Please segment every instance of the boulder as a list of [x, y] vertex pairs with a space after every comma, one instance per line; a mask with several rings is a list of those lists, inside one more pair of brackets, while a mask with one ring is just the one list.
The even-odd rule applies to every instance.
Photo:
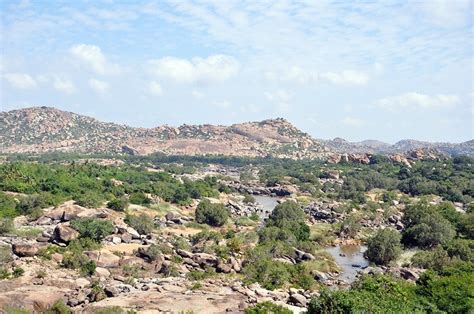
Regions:
[[75, 280], [75, 285], [80, 288], [82, 288], [86, 287], [90, 285], [90, 283], [87, 279], [83, 278], [79, 278]]
[[131, 234], [127, 232], [126, 232], [120, 235], [120, 237], [122, 242], [125, 243], [129, 243], [131, 242], [133, 238]]
[[79, 232], [68, 226], [63, 224], [58, 224], [54, 230], [53, 236], [54, 240], [58, 241], [59, 242], [68, 243], [73, 240], [77, 239], [79, 236]]
[[119, 291], [116, 287], [112, 286], [108, 286], [104, 288], [104, 291], [107, 297], [115, 297], [119, 296], [120, 292]]
[[95, 262], [97, 266], [105, 268], [115, 268], [119, 266], [120, 259], [121, 258], [116, 255], [110, 252], [105, 250], [101, 251], [93, 250], [95, 251], [84, 251], [84, 254], [90, 258], [91, 260]]
[[182, 249], [177, 249], [177, 254], [184, 258], [191, 258], [193, 257], [193, 253], [190, 252]]
[[101, 277], [109, 278], [108, 277], [110, 276], [110, 272], [105, 268], [100, 267], [96, 267], [95, 272], [95, 273]]
[[222, 262], [219, 262], [216, 268], [216, 271], [219, 273], [230, 273], [232, 271], [232, 267]]
[[12, 250], [14, 254], [20, 257], [30, 257], [34, 256], [38, 253], [39, 247], [37, 244], [33, 243], [17, 243], [12, 245]]
[[307, 298], [301, 294], [297, 293], [295, 293], [290, 295], [289, 301], [295, 305], [301, 307], [306, 307], [308, 302]]
[[204, 253], [195, 253], [192, 258], [195, 262], [196, 262], [202, 267], [208, 266], [215, 267], [216, 267], [218, 263], [218, 259], [217, 257], [210, 254]]

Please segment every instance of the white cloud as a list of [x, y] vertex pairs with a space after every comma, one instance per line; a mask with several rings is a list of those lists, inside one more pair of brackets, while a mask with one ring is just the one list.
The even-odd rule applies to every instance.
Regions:
[[274, 104], [276, 105], [276, 111], [279, 113], [284, 113], [289, 111], [290, 107], [289, 102], [291, 99], [291, 95], [285, 90], [278, 90], [274, 92], [267, 92], [265, 93], [265, 97]]
[[98, 46], [82, 44], [77, 44], [79, 45], [72, 46], [69, 51], [75, 58], [79, 60], [83, 63], [88, 65], [95, 73], [102, 75], [110, 75], [119, 73], [120, 69], [118, 65], [108, 62], [101, 50]]
[[99, 93], [103, 93], [107, 91], [109, 87], [109, 85], [107, 82], [95, 79], [90, 79], [89, 82], [89, 86], [95, 91]]
[[264, 74], [265, 78], [273, 81], [292, 82], [300, 84], [314, 84], [320, 82], [327, 82], [340, 85], [365, 85], [369, 81], [369, 77], [366, 73], [358, 71], [348, 70], [337, 72], [325, 72], [319, 73], [315, 71], [304, 69], [298, 66], [293, 66], [288, 69], [280, 72], [269, 71]]
[[262, 109], [261, 107], [254, 104], [248, 104], [240, 107], [240, 110], [244, 113], [257, 113], [261, 111]]
[[230, 56], [224, 55], [213, 55], [206, 58], [202, 58], [196, 57], [189, 60], [172, 57], [166, 57], [149, 61], [149, 65], [151, 66], [151, 71], [154, 75], [170, 79], [179, 83], [206, 83], [224, 81], [237, 74], [239, 67], [237, 60]]
[[197, 99], [200, 99], [204, 97], [205, 95], [201, 92], [197, 90], [193, 90], [192, 92], [192, 96]]
[[430, 21], [438, 26], [445, 27], [455, 26], [459, 26], [469, 22], [470, 17], [469, 12], [472, 12], [472, 0], [431, 0], [429, 1], [424, 1], [420, 2], [421, 7], [427, 17]]
[[151, 94], [155, 95], [160, 96], [163, 94], [163, 90], [161, 86], [158, 82], [154, 81], [153, 81], [149, 83], [148, 90]]
[[359, 118], [353, 117], [344, 117], [346, 118], [342, 119], [342, 123], [348, 126], [355, 127], [360, 127], [364, 125], [365, 123], [365, 121]]
[[215, 101], [211, 103], [211, 105], [219, 108], [224, 109], [228, 108], [232, 105], [231, 104], [229, 101], [225, 100], [223, 101]]
[[67, 80], [59, 79], [61, 78], [56, 78], [53, 83], [53, 87], [57, 90], [64, 93], [69, 94], [75, 93], [76, 89], [74, 85], [71, 81]]
[[383, 98], [378, 100], [375, 102], [376, 106], [386, 109], [391, 110], [396, 110], [402, 108], [422, 108], [426, 109], [431, 108], [437, 108], [448, 107], [456, 105], [460, 100], [457, 95], [437, 94], [439, 95], [427, 95], [414, 92], [409, 92], [396, 96]]
[[320, 74], [321, 78], [325, 79], [335, 84], [348, 85], [366, 85], [370, 77], [366, 74], [361, 72], [349, 70], [346, 70], [338, 73], [334, 72], [327, 72]]
[[28, 74], [22, 73], [8, 73], [3, 75], [3, 76], [9, 83], [11, 85], [16, 88], [23, 89], [29, 89], [33, 88], [37, 86], [37, 83], [35, 79]]

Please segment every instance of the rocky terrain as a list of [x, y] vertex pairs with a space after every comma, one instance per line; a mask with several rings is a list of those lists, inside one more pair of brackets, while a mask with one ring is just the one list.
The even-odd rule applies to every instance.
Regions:
[[70, 152], [122, 152], [130, 154], [148, 154], [157, 152], [180, 155], [213, 154], [248, 156], [254, 157], [271, 155], [279, 157], [299, 158], [319, 156], [325, 152], [324, 146], [306, 134], [297, 129], [284, 119], [278, 119], [238, 124], [227, 126], [199, 125], [183, 125], [179, 127], [162, 126], [149, 129], [137, 128], [111, 123], [104, 123], [88, 117], [47, 107], [36, 107], [0, 113], [0, 152], [9, 153], [63, 151]]
[[93, 118], [48, 107], [34, 107], [0, 113], [0, 153], [19, 153], [32, 152], [39, 153], [55, 151], [88, 153], [95, 152], [113, 152], [142, 155], [159, 152], [170, 155], [198, 155], [213, 154], [255, 157], [260, 156], [270, 156], [295, 159], [310, 158], [324, 159], [342, 154], [403, 154], [409, 151], [427, 149], [449, 155], [474, 155], [474, 141], [470, 141], [458, 144], [421, 142], [412, 140], [404, 140], [391, 145], [378, 141], [370, 140], [354, 143], [338, 138], [331, 140], [317, 140], [299, 130], [286, 120], [280, 118], [261, 121], [236, 124], [229, 126], [199, 125], [183, 125], [179, 127], [163, 126], [152, 128], [138, 128], [112, 123], [101, 122]]
[[460, 143], [435, 143], [406, 139], [408, 140], [401, 140], [392, 145], [390, 144], [375, 140], [366, 140], [359, 142], [350, 142], [344, 139], [338, 138], [331, 140], [320, 140], [330, 151], [342, 153], [360, 153], [383, 154], [393, 155], [394, 154], [400, 154], [415, 150], [432, 150], [447, 155], [474, 155], [474, 140], [472, 140]]

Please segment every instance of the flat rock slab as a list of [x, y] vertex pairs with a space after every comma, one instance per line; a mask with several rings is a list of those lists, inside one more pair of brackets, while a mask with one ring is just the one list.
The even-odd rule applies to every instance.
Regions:
[[0, 309], [4, 308], [8, 306], [18, 308], [23, 308], [32, 311], [40, 312], [45, 310], [52, 306], [58, 299], [65, 299], [65, 295], [69, 290], [65, 288], [61, 288], [52, 286], [22, 286], [10, 291], [0, 293]]
[[242, 309], [238, 310], [240, 305], [247, 299], [241, 293], [224, 293], [226, 294], [204, 291], [198, 291], [185, 293], [166, 291], [162, 292], [154, 291], [143, 291], [141, 292], [134, 292], [114, 298], [109, 298], [90, 305], [83, 310], [86, 312], [92, 312], [103, 307], [114, 306], [118, 306], [126, 308], [132, 308], [136, 310], [140, 313], [178, 313], [190, 311], [194, 313], [224, 313], [229, 310], [232, 313], [243, 313]]

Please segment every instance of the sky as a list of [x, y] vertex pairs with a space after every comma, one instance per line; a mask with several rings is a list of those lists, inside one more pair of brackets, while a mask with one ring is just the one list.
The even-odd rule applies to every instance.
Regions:
[[22, 1], [0, 0], [1, 21], [0, 100], [1, 111], [42, 105], [92, 116], [100, 120], [144, 127], [189, 124], [228, 124], [282, 117], [316, 138], [327, 139], [340, 137], [353, 141], [375, 139], [393, 143], [402, 139], [460, 142], [473, 139], [474, 67], [474, 0], [374, 1], [343, 1], [307, 0], [295, 1], [239, 0], [178, 1], [172, 0], [68, 1], [54, 0]]

